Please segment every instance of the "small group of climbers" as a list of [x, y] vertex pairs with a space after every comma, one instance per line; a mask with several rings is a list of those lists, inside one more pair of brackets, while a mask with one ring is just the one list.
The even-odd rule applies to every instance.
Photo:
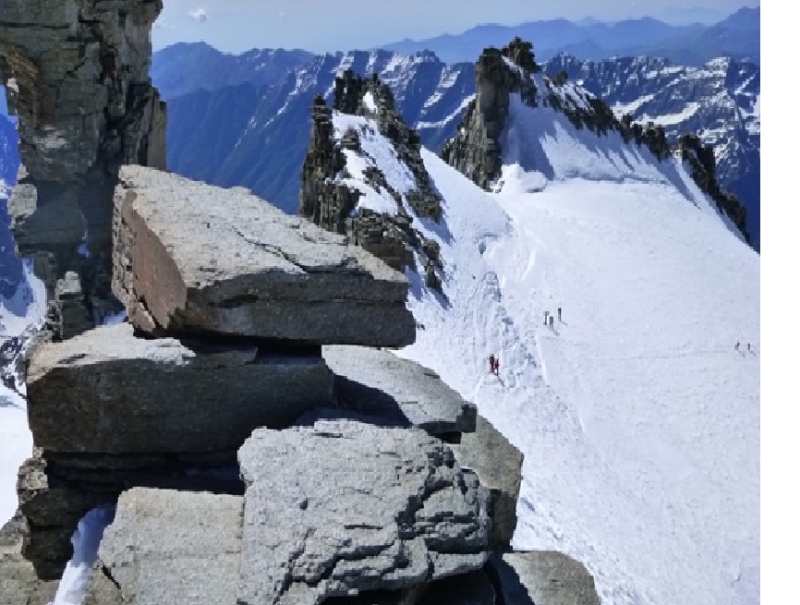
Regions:
[[[488, 359], [489, 361], [489, 373], [499, 376], [499, 357], [494, 354], [490, 354]], [[545, 311], [544, 316], [544, 326], [549, 325], [552, 329], [554, 326], [554, 317], [550, 315], [549, 311]], [[558, 322], [562, 322], [562, 310], [560, 306], [557, 309]]]
[[[553, 328], [554, 326], [554, 318], [547, 309], [544, 313], [544, 325]], [[562, 322], [562, 311], [560, 305], [557, 309], [558, 322]]]

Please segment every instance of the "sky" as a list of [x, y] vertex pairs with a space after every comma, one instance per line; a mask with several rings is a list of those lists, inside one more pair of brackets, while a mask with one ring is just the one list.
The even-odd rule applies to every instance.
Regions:
[[446, 33], [459, 33], [480, 24], [495, 23], [510, 25], [531, 21], [558, 18], [574, 20], [590, 17], [605, 21], [651, 16], [675, 23], [701, 20], [707, 22], [720, 20], [743, 6], [760, 6], [759, 0], [671, 0], [669, 4], [640, 0], [605, 0], [601, 3], [591, 0], [551, 0], [536, 2], [529, 0], [434, 0], [404, 0], [400, 2], [385, 2], [374, 0], [168, 0], [154, 30], [153, 38], [155, 50], [182, 41], [205, 41], [223, 51], [238, 53], [254, 48], [301, 48], [315, 53], [341, 50], [368, 49], [407, 38], [422, 39]]

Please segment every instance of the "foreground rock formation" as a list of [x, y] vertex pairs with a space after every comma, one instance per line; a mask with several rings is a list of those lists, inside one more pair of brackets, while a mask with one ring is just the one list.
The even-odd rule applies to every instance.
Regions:
[[449, 447], [421, 431], [412, 429], [384, 428], [346, 419], [317, 421], [311, 426], [284, 431], [256, 430], [239, 452], [241, 471], [246, 483], [240, 593], [237, 602], [255, 605], [262, 602], [317, 604], [332, 596], [345, 596], [365, 591], [406, 589], [438, 579], [480, 569], [486, 560], [490, 522], [487, 513], [489, 495], [472, 473], [462, 472]]
[[496, 579], [496, 584], [500, 587], [499, 602], [518, 605], [601, 605], [593, 578], [583, 564], [561, 553], [550, 551], [531, 551], [533, 552], [510, 553], [494, 557], [490, 566], [490, 572]]
[[328, 346], [323, 348], [323, 356], [327, 365], [335, 374], [334, 386], [338, 405], [343, 408], [365, 414], [397, 419], [399, 423], [405, 422], [445, 439], [450, 435], [455, 435], [459, 441], [461, 434], [475, 432], [477, 412], [475, 405], [466, 403], [455, 391], [442, 382], [435, 372], [414, 362], [400, 358], [390, 352], [361, 347]]
[[[165, 168], [166, 109], [149, 79], [151, 53], [150, 30], [161, 9], [162, 0], [113, 0], [101, 2], [90, 0], [4, 0], [0, 6], [0, 77], [6, 86], [12, 111], [19, 116], [20, 155], [24, 166], [8, 206], [19, 255], [35, 259], [35, 272], [46, 284], [51, 304], [48, 316], [49, 333], [57, 340], [86, 330], [119, 307], [110, 295], [112, 200], [118, 166], [130, 163]], [[74, 274], [67, 292], [61, 285], [69, 272]]]
[[43, 582], [39, 579], [33, 566], [29, 561], [23, 558], [21, 554], [25, 533], [25, 520], [19, 513], [0, 529], [0, 605], [45, 605], [53, 600], [57, 587], [57, 581], [47, 581]]
[[168, 331], [181, 333], [208, 332], [255, 338], [268, 338], [326, 344], [356, 344], [399, 347], [414, 342], [415, 324], [405, 305], [408, 280], [357, 247], [347, 246], [345, 240], [296, 217], [289, 217], [242, 189], [225, 190], [146, 168], [124, 167], [120, 174], [121, 186], [117, 189], [114, 222], [115, 249], [114, 292], [123, 301], [135, 326], [146, 332]]
[[[490, 604], [496, 591], [480, 573], [493, 549], [506, 550], [510, 539], [508, 512], [493, 495], [519, 488], [520, 464], [501, 467], [515, 476], [500, 490], [484, 462], [491, 454], [460, 455], [457, 444], [477, 427], [477, 410], [424, 367], [379, 349], [319, 343], [338, 339], [393, 347], [401, 337], [414, 340], [413, 320], [403, 304], [386, 305], [382, 313], [409, 331], [377, 330], [345, 312], [339, 322], [350, 324], [330, 330], [312, 311], [327, 304], [326, 294], [345, 307], [382, 299], [387, 289], [404, 302], [409, 285], [404, 277], [362, 250], [312, 225], [275, 217], [274, 211], [245, 193], [213, 188], [145, 168], [124, 167], [116, 194], [115, 283], [126, 284], [131, 312], [144, 298], [149, 308], [173, 308], [176, 275], [191, 291], [206, 266], [217, 278], [207, 280], [209, 291], [244, 283], [266, 301], [252, 306], [235, 333], [224, 323], [183, 323], [178, 332], [168, 320], [150, 336], [128, 324], [95, 328], [64, 342], [37, 345], [28, 364], [28, 408], [36, 452], [21, 468], [18, 488], [23, 536], [21, 554], [31, 562], [36, 590], [59, 577], [72, 553], [71, 536], [80, 519], [93, 509], [117, 504], [116, 520], [103, 540], [87, 603], [205, 602], [210, 593], [216, 602], [321, 603], [331, 598], [371, 595], [409, 605], [429, 601], [446, 589], [448, 577], [466, 575]], [[301, 285], [290, 289], [293, 305], [310, 321], [294, 323], [291, 339], [280, 321], [288, 311], [271, 307], [271, 294], [292, 279]], [[209, 223], [227, 243], [212, 254], [194, 253], [186, 242]], [[286, 258], [319, 260], [324, 283], [316, 285], [317, 271], [301, 272]], [[224, 230], [257, 231], [269, 252]], [[149, 253], [161, 255], [127, 273], [131, 261]], [[210, 200], [227, 200], [228, 221]], [[201, 577], [212, 560], [216, 566], [213, 578]], [[19, 570], [19, 557], [0, 569]], [[178, 220], [167, 220], [163, 208], [174, 210]], [[482, 487], [479, 477], [485, 473], [493, 489]], [[349, 287], [356, 302], [342, 300]], [[481, 447], [496, 447], [495, 442], [480, 439]]]
[[[43, 344], [33, 357], [28, 371], [29, 421], [38, 446], [47, 452], [109, 454], [234, 453], [256, 426], [285, 427], [302, 412], [331, 402], [334, 378], [321, 357], [299, 351], [269, 354], [254, 344], [215, 344], [198, 340], [184, 344], [172, 337], [152, 340], [136, 338], [131, 324], [92, 330], [63, 343]], [[147, 380], [131, 380], [137, 376], [146, 376]]]
[[114, 523], [106, 530], [87, 594], [85, 605], [121, 605], [133, 601], [140, 604], [193, 603], [235, 603], [241, 541], [242, 497], [227, 495], [135, 488], [122, 494], [118, 502]]

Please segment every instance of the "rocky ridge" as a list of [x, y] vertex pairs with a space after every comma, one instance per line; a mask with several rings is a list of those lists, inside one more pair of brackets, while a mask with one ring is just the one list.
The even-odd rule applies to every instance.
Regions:
[[696, 67], [677, 65], [666, 59], [654, 57], [624, 57], [600, 61], [581, 61], [568, 55], [559, 55], [543, 63], [543, 72], [556, 75], [563, 72], [563, 77], [578, 84], [605, 101], [619, 118], [629, 113], [634, 121], [645, 125], [649, 122], [663, 125], [669, 143], [676, 146], [683, 135], [696, 135], [702, 143], [713, 147], [716, 164], [714, 173], [720, 187], [736, 195], [747, 210], [747, 229], [755, 248], [760, 249], [760, 70], [757, 65], [728, 58], [718, 58]]
[[[245, 185], [286, 211], [294, 214], [306, 146], [293, 133], [311, 128], [312, 120], [307, 108], [317, 91], [331, 104], [335, 78], [349, 69], [362, 78], [370, 78], [374, 71], [392, 90], [396, 106], [410, 126], [418, 132], [424, 146], [438, 153], [445, 142], [456, 134], [463, 112], [476, 93], [474, 63], [445, 64], [430, 51], [407, 56], [378, 50], [371, 52], [360, 51], [316, 57], [307, 65], [296, 68], [268, 88], [259, 87], [260, 72], [254, 69], [251, 81], [243, 85], [222, 87], [228, 72], [213, 74], [214, 92], [195, 90], [170, 101], [176, 112], [170, 121], [168, 141], [169, 165], [182, 175], [226, 186]], [[601, 61], [584, 61], [562, 54], [541, 63], [542, 73], [566, 84], [575, 83], [605, 102], [619, 119], [626, 113], [645, 128], [648, 122], [663, 125], [668, 143], [674, 146], [682, 133], [696, 133], [704, 144], [713, 145], [717, 161], [716, 178], [721, 188], [735, 194], [747, 209], [748, 232], [758, 248], [760, 189], [760, 119], [758, 111], [760, 80], [758, 64], [721, 58], [696, 67], [652, 57], [618, 57]], [[160, 81], [180, 80], [180, 73], [165, 71]], [[159, 64], [160, 51], [153, 62]]]
[[569, 82], [564, 71], [552, 77], [542, 75], [534, 58], [532, 43], [516, 38], [502, 49], [486, 48], [476, 66], [476, 97], [469, 105], [456, 135], [446, 143], [440, 154], [444, 160], [482, 188], [490, 191], [498, 181], [502, 164], [501, 138], [508, 123], [510, 95], [519, 94], [524, 105], [550, 107], [563, 113], [576, 128], [587, 128], [600, 136], [612, 131], [619, 132], [625, 142], [647, 147], [658, 160], [664, 160], [680, 149], [687, 148], [691, 139], [692, 149], [705, 148], [700, 154], [707, 160], [693, 163], [692, 176], [699, 187], [709, 195], [749, 241], [746, 226], [746, 210], [736, 196], [721, 190], [716, 179], [716, 164], [709, 161], [714, 155], [712, 146], [701, 146], [698, 136], [685, 138], [676, 145], [669, 144], [664, 126], [650, 122], [643, 126], [626, 113], [619, 119], [606, 103], [583, 88]]
[[[391, 89], [395, 106], [403, 115], [405, 123], [414, 127], [427, 147], [438, 150], [457, 122], [466, 99], [473, 91], [472, 64], [447, 65], [430, 52], [409, 56], [378, 50], [372, 52], [354, 51], [313, 57], [308, 64], [289, 71], [267, 88], [257, 81], [260, 72], [252, 71], [253, 80], [237, 86], [220, 87], [212, 91], [194, 91], [169, 101], [172, 113], [168, 128], [168, 158], [170, 168], [185, 176], [221, 186], [243, 185], [288, 213], [296, 214], [301, 183], [301, 170], [308, 148], [308, 139], [297, 136], [297, 132], [310, 132], [313, 120], [308, 109], [317, 93], [321, 94], [329, 107], [333, 104], [335, 80], [349, 70], [361, 78], [371, 79], [373, 72]], [[173, 71], [169, 73], [162, 72], [160, 82], [175, 78], [177, 74]], [[158, 65], [162, 51], [154, 57], [154, 64]], [[223, 78], [221, 72], [215, 79]]]
[[[423, 237], [412, 225], [415, 216], [437, 222], [442, 220], [441, 198], [432, 185], [420, 154], [421, 140], [416, 131], [408, 127], [395, 107], [392, 92], [376, 75], [366, 80], [348, 70], [335, 80], [333, 103], [330, 109], [320, 94], [314, 100], [311, 140], [302, 171], [299, 214], [330, 231], [346, 235], [348, 242], [359, 245], [397, 269], [416, 268], [416, 258], [420, 259], [428, 287], [438, 288], [440, 261], [437, 247]], [[376, 200], [393, 199], [389, 208], [374, 206]], [[393, 161], [392, 171], [387, 173], [386, 161]]]

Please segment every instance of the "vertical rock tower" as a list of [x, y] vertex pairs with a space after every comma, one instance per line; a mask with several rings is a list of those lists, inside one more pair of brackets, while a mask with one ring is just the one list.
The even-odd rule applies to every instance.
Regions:
[[118, 167], [123, 164], [138, 164], [165, 169], [166, 109], [148, 75], [151, 59], [151, 27], [164, 5], [161, 0], [0, 0], [0, 75], [7, 88], [10, 108], [19, 118], [19, 148], [23, 166], [8, 208], [20, 256], [34, 259], [34, 271], [46, 284], [49, 299], [47, 331], [52, 339], [62, 340], [87, 330], [104, 317], [121, 309], [111, 295], [111, 219]]

